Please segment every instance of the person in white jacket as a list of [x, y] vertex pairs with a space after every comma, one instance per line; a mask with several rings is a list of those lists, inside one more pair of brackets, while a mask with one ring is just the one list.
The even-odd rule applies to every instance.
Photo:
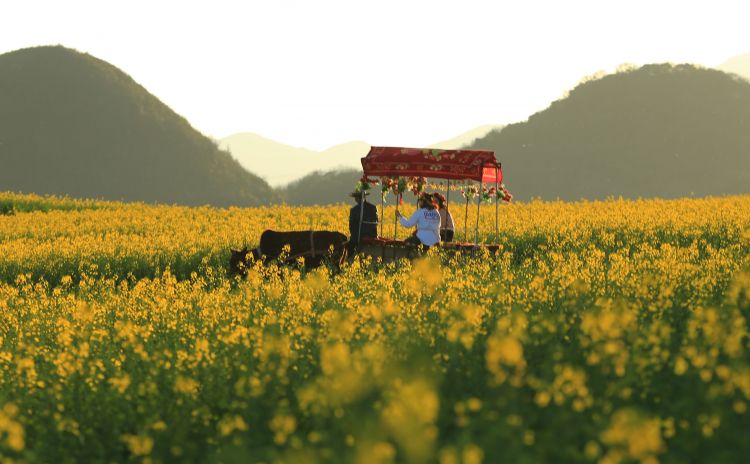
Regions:
[[405, 240], [408, 243], [430, 247], [440, 242], [440, 225], [441, 221], [439, 213], [431, 195], [425, 193], [420, 196], [418, 204], [419, 208], [407, 219], [400, 212], [396, 212], [398, 219], [402, 226], [408, 228], [416, 226], [416, 235], [410, 237]]

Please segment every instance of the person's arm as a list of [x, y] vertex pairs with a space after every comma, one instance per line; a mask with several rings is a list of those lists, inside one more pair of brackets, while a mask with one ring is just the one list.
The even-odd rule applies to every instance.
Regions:
[[399, 216], [399, 221], [402, 226], [408, 228], [414, 227], [417, 224], [420, 211], [418, 208], [408, 219], [403, 216]]

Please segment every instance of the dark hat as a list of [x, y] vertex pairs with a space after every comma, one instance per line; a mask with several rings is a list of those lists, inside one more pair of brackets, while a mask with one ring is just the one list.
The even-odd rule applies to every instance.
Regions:
[[350, 193], [349, 194], [350, 197], [359, 198], [369, 194], [369, 192], [365, 191], [354, 191]]

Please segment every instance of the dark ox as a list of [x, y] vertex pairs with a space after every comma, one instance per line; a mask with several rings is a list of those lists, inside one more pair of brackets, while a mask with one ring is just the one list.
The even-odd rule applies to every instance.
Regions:
[[[346, 258], [346, 252], [347, 236], [339, 232], [331, 231], [299, 231], [281, 232], [266, 230], [261, 234], [259, 246], [251, 251], [246, 247], [241, 250], [231, 249], [230, 266], [230, 273], [244, 275], [251, 262], [260, 260], [265, 263], [272, 260], [277, 260], [284, 254], [283, 264], [295, 264], [300, 257], [304, 258], [304, 269], [311, 269], [319, 266], [327, 262], [339, 267]], [[285, 246], [289, 247], [288, 251], [284, 252]]]

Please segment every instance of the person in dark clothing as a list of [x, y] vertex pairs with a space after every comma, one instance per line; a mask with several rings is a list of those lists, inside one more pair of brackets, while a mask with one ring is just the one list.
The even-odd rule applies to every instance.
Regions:
[[[354, 252], [359, 243], [360, 238], [377, 238], [377, 233], [378, 215], [376, 206], [363, 199], [367, 192], [353, 192], [349, 195], [355, 199], [356, 205], [350, 209], [349, 220], [349, 229], [350, 233], [349, 252]], [[362, 220], [360, 236], [360, 216]]]
[[441, 242], [452, 242], [454, 235], [454, 222], [452, 214], [447, 210], [447, 201], [445, 196], [438, 192], [433, 192], [432, 196], [438, 207], [438, 211], [440, 214], [441, 221], [440, 226], [440, 234]]

